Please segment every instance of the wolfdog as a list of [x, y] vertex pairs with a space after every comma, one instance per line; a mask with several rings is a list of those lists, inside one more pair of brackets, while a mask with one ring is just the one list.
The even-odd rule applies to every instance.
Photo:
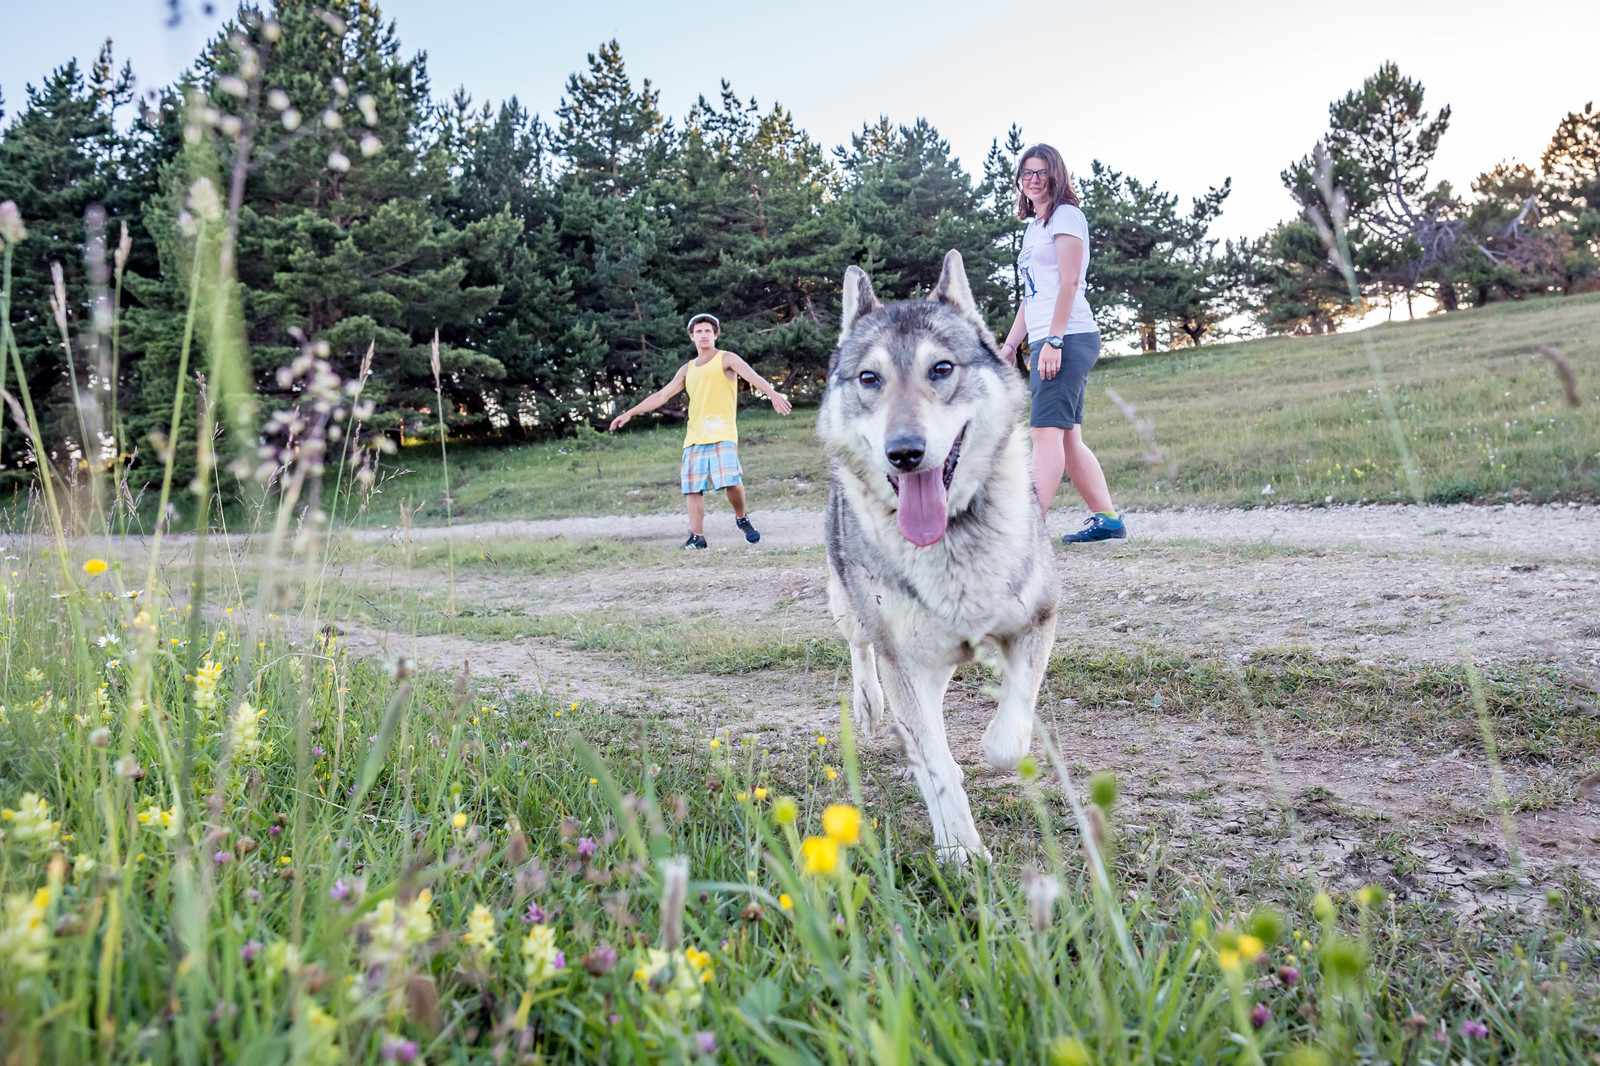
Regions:
[[1018, 764], [1030, 746], [1035, 703], [1054, 641], [1060, 592], [1054, 557], [1032, 486], [1029, 441], [1020, 424], [1025, 389], [977, 312], [961, 257], [954, 249], [945, 256], [940, 279], [927, 300], [880, 304], [865, 272], [852, 265], [845, 273], [842, 324], [818, 418], [818, 433], [833, 462], [825, 526], [830, 609], [851, 650], [853, 719], [865, 733], [879, 732], [888, 717], [906, 749], [910, 770], [927, 804], [939, 854], [964, 862], [972, 855], [986, 856], [962, 782], [964, 773], [949, 750], [943, 715], [944, 694], [955, 670], [986, 645], [998, 651], [1004, 677], [997, 708], [981, 740], [987, 763], [1006, 770]]

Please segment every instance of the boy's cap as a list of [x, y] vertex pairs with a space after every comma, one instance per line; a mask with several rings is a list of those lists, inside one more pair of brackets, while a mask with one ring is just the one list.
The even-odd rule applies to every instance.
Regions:
[[699, 313], [690, 318], [685, 329], [692, 331], [695, 326], [702, 322], [710, 322], [720, 333], [720, 322], [717, 317], [709, 313]]

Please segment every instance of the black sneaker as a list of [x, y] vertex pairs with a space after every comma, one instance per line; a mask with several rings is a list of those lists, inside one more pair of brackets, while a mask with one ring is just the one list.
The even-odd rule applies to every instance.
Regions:
[[708, 545], [705, 536], [691, 533], [682, 546], [682, 550], [700, 550], [707, 549]]
[[744, 533], [746, 541], [753, 544], [759, 542], [761, 534], [753, 526], [748, 517], [738, 517], [736, 520], [736, 526]]
[[1063, 544], [1086, 543], [1112, 539], [1124, 539], [1127, 534], [1124, 522], [1120, 518], [1112, 519], [1097, 512], [1087, 520], [1080, 531], [1064, 535], [1061, 539]]

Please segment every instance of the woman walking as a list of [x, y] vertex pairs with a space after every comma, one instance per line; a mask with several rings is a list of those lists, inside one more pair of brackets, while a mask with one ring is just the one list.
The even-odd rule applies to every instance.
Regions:
[[1063, 544], [1125, 538], [1127, 529], [1112, 504], [1107, 482], [1097, 458], [1082, 440], [1083, 407], [1087, 376], [1099, 357], [1100, 337], [1084, 292], [1089, 256], [1087, 223], [1060, 154], [1050, 145], [1039, 144], [1024, 152], [1015, 179], [1019, 193], [1018, 218], [1028, 223], [1018, 261], [1024, 297], [1002, 347], [1002, 356], [1015, 360], [1023, 335], [1029, 339], [1032, 401], [1030, 418], [1036, 495], [1042, 510], [1047, 513], [1065, 472], [1093, 514], [1079, 531], [1063, 536]]

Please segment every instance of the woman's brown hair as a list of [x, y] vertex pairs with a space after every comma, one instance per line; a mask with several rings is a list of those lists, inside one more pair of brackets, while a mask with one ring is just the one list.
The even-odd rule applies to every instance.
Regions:
[[1063, 204], [1079, 206], [1080, 202], [1071, 185], [1067, 169], [1060, 153], [1050, 145], [1040, 143], [1029, 148], [1019, 156], [1014, 182], [1019, 192], [1017, 215], [1019, 220], [1026, 220], [1035, 216], [1034, 206], [1026, 194], [1021, 191], [1021, 171], [1028, 159], [1036, 158], [1045, 162], [1049, 199], [1049, 209], [1041, 218], [1046, 223], [1056, 208]]

